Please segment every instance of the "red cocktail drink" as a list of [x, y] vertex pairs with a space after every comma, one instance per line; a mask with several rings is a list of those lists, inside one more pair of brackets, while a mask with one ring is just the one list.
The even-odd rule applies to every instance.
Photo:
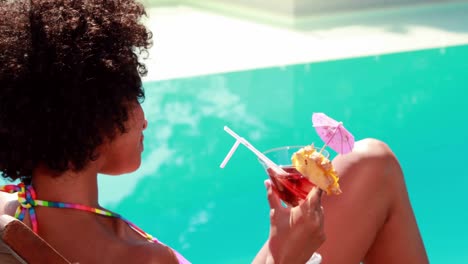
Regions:
[[[286, 175], [281, 175], [277, 174], [263, 162], [260, 161], [265, 168], [281, 200], [290, 206], [295, 206], [299, 204], [299, 202], [305, 199], [310, 191], [315, 185], [312, 183], [300, 173], [292, 166], [291, 157], [297, 151], [303, 147], [301, 146], [287, 146], [273, 149], [263, 152], [263, 154], [276, 164], [282, 167], [287, 173]], [[325, 151], [321, 151], [323, 155], [328, 158], [329, 153]]]

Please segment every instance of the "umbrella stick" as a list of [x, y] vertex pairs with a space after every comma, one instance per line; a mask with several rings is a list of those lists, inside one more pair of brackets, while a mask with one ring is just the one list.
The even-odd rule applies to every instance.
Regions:
[[324, 145], [319, 152], [320, 155], [322, 152], [326, 147], [329, 143], [334, 137], [340, 126], [342, 126], [342, 122], [338, 122], [340, 123], [335, 127], [335, 129], [333, 133], [330, 137], [328, 141], [327, 142], [326, 141]]
[[320, 149], [319, 154], [321, 154], [326, 147], [328, 145], [326, 144]]

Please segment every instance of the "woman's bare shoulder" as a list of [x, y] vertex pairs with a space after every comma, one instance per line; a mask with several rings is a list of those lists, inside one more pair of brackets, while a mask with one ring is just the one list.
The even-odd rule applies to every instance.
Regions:
[[138, 260], [138, 263], [145, 264], [177, 264], [179, 263], [176, 256], [173, 251], [173, 250], [166, 246], [159, 243], [152, 243], [147, 242], [143, 243], [139, 243], [129, 248], [123, 252], [123, 256], [120, 257], [121, 263], [135, 263], [135, 260]]

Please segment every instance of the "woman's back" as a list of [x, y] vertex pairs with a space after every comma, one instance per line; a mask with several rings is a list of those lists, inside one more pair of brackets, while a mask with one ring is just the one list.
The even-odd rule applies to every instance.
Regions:
[[[36, 213], [38, 221], [39, 235], [43, 238], [65, 257], [73, 262], [79, 262], [80, 264], [93, 263], [178, 263], [177, 258], [171, 249], [166, 246], [159, 243], [149, 243], [148, 240], [130, 228], [127, 223], [117, 218], [112, 218], [90, 214], [89, 212], [76, 210], [53, 208], [41, 208], [37, 207]], [[16, 209], [19, 204], [16, 194], [8, 194], [0, 192], [0, 214], [6, 214], [14, 216]], [[26, 213], [24, 223], [31, 228], [32, 227], [29, 213]]]

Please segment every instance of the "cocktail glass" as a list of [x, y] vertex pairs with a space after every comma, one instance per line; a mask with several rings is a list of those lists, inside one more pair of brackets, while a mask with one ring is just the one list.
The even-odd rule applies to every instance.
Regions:
[[[290, 206], [297, 206], [301, 201], [305, 199], [310, 191], [315, 185], [306, 178], [293, 167], [291, 159], [293, 154], [304, 146], [282, 146], [284, 147], [273, 148], [262, 153], [277, 165], [287, 172], [286, 174], [279, 174], [259, 158], [259, 161], [265, 169], [275, 188], [278, 195], [283, 202]], [[326, 150], [322, 150], [322, 154], [327, 158], [329, 158], [329, 154]], [[317, 152], [321, 150], [316, 147]]]

